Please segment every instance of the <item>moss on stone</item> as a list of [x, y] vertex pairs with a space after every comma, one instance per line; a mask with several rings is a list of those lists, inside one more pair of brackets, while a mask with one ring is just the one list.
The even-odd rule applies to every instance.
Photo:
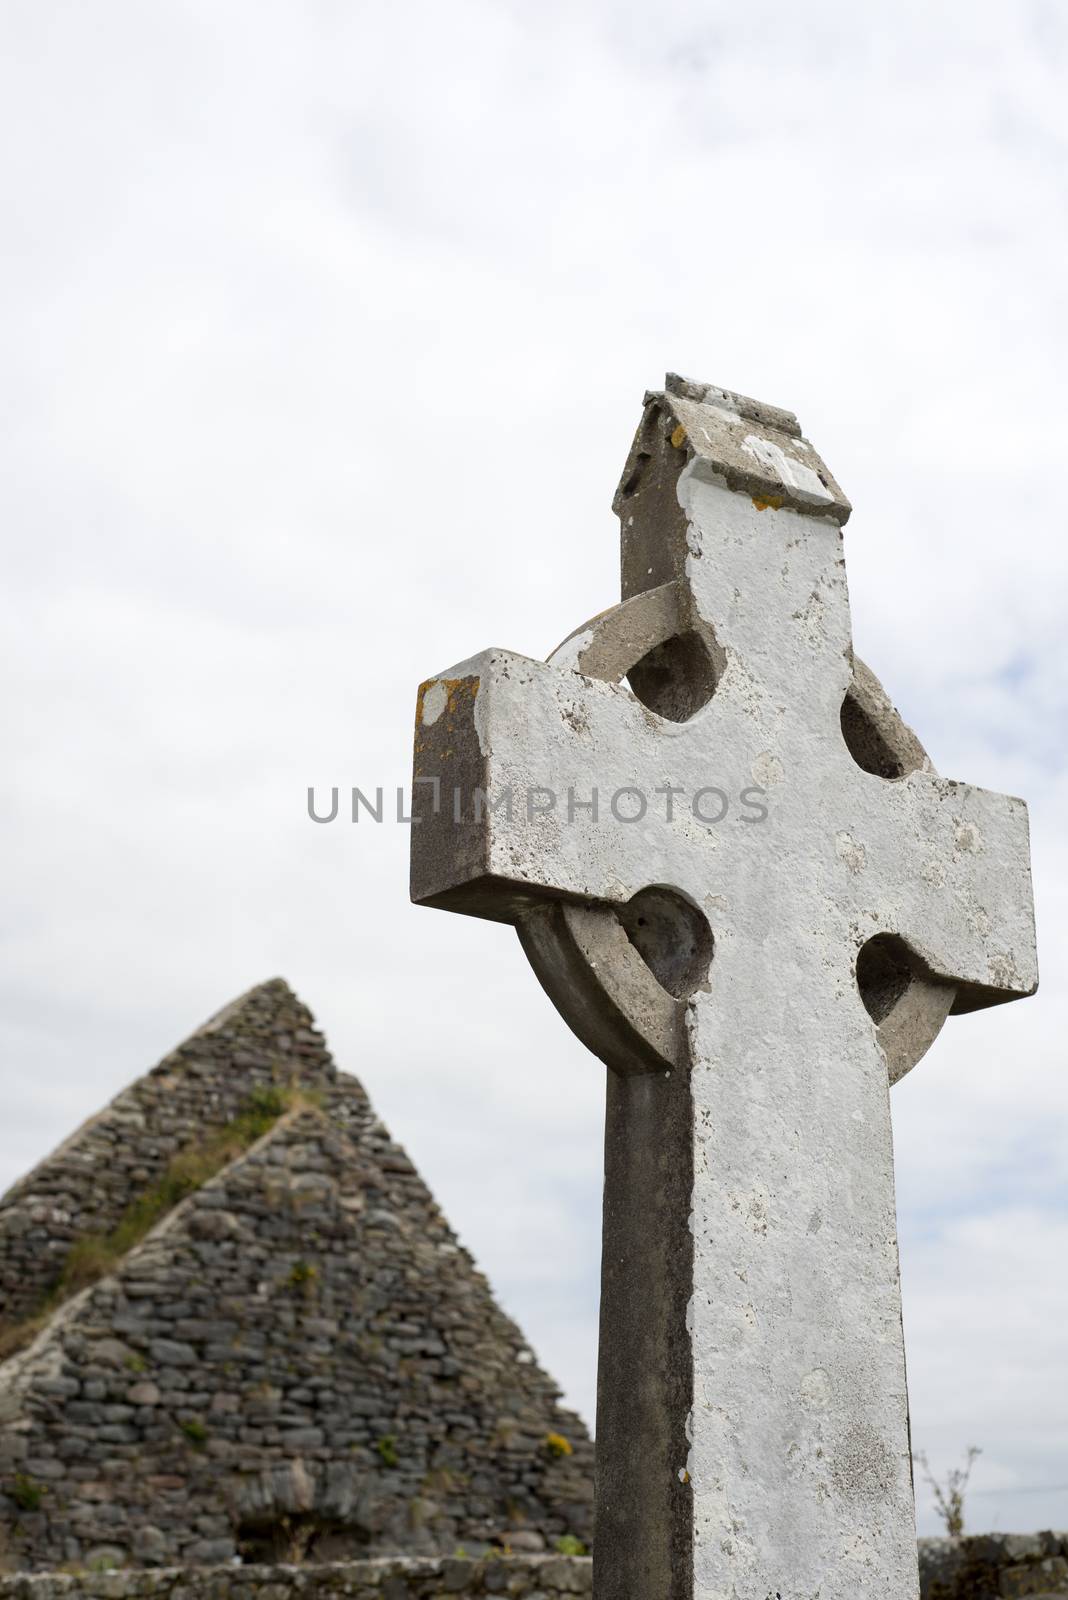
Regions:
[[30, 1343], [60, 1304], [108, 1274], [168, 1213], [264, 1136], [287, 1110], [318, 1103], [316, 1098], [287, 1084], [255, 1087], [232, 1119], [176, 1152], [161, 1176], [135, 1197], [111, 1229], [84, 1233], [73, 1241], [56, 1284], [32, 1314], [0, 1331], [0, 1362]]

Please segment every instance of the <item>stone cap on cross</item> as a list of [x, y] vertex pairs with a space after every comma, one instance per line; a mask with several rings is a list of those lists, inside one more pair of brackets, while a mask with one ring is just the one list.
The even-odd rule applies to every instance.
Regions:
[[787, 505], [801, 513], [827, 517], [844, 526], [852, 508], [823, 461], [803, 435], [795, 414], [736, 393], [667, 373], [664, 392], [647, 391], [644, 398], [645, 414], [613, 504], [618, 515], [637, 485], [649, 456], [647, 426], [654, 430], [667, 412], [675, 423], [670, 435], [675, 449], [685, 447], [691, 459], [702, 462], [729, 487], [762, 500], [769, 507]]

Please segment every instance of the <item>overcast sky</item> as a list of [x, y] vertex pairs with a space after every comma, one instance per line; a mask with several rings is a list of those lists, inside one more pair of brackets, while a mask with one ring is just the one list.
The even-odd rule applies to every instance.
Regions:
[[[408, 906], [406, 828], [309, 822], [305, 788], [406, 782], [418, 680], [490, 644], [542, 657], [576, 624], [616, 599], [617, 526], [608, 506], [647, 387], [672, 368], [793, 408], [856, 507], [846, 535], [856, 640], [947, 775], [1024, 795], [1031, 803], [1043, 987], [1037, 1000], [951, 1021], [928, 1059], [893, 1093], [913, 1437], [940, 1471], [980, 1444], [969, 1518], [975, 1528], [1068, 1527], [1068, 1195], [1066, 733], [1065, 335], [1068, 330], [1068, 20], [1056, 0], [630, 4], [182, 0], [3, 0], [0, 80], [3, 618], [2, 1181], [15, 1177], [233, 995], [282, 973], [318, 1015], [341, 1066], [359, 1075], [570, 1400], [593, 1420], [603, 1073], [555, 1016], [509, 929]], [[937, 1528], [921, 1489], [920, 1528]]]

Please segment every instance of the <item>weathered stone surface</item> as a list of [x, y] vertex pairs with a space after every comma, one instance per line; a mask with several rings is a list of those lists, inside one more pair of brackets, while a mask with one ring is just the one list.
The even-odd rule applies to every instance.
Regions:
[[789, 412], [671, 376], [663, 393], [651, 394], [615, 501], [622, 529], [622, 604], [573, 633], [545, 664], [498, 648], [464, 661], [420, 686], [416, 715], [412, 895], [418, 902], [513, 923], [544, 987], [577, 1034], [609, 1067], [598, 1415], [597, 1590], [608, 1600], [685, 1600], [717, 1594], [906, 1597], [915, 1589], [915, 1539], [899, 1292], [888, 1086], [921, 1057], [949, 1013], [1029, 995], [1037, 981], [1024, 802], [940, 778], [871, 675], [853, 657], [841, 528], [850, 506]]
[[558, 1600], [591, 1592], [593, 1563], [587, 1558], [518, 1556], [505, 1559], [384, 1559], [300, 1566], [231, 1566], [217, 1568], [98, 1572], [0, 1577], [0, 1600], [232, 1600], [288, 1600], [314, 1596], [321, 1600], [437, 1600], [446, 1594], [452, 1600], [473, 1600], [486, 1595], [506, 1595], [518, 1600]]
[[1014, 1565], [1001, 1570], [999, 1581], [1000, 1594], [1007, 1600], [1016, 1600], [1016, 1597], [1043, 1594], [1068, 1590], [1068, 1563], [1063, 1556], [1053, 1556]]
[[[432, 1600], [444, 1594], [459, 1600], [504, 1592], [521, 1600], [556, 1600], [591, 1592], [593, 1567], [590, 1559], [549, 1556], [516, 1556], [508, 1559], [402, 1558], [297, 1566], [230, 1565], [221, 1568], [0, 1576], [0, 1600], [176, 1600], [214, 1600], [218, 1596], [249, 1600], [290, 1600], [311, 1595], [340, 1600]], [[1019, 1564], [1020, 1545], [1040, 1541], [1042, 1554], [1032, 1558], [1035, 1565], [1067, 1549], [1068, 1534], [1033, 1534], [919, 1540], [919, 1565], [922, 1600], [996, 1600], [1001, 1572]], [[1064, 1581], [1046, 1592], [1059, 1596], [1068, 1592]]]
[[1034, 1534], [1006, 1534], [974, 1535], [951, 1538], [924, 1538], [919, 1541], [920, 1600], [996, 1600], [1000, 1596], [1068, 1595], [1068, 1533], [1047, 1531]]
[[[337, 1072], [307, 1010], [282, 982], [266, 983], [219, 1012], [192, 1036], [78, 1130], [48, 1158], [11, 1188], [0, 1203], [0, 1325], [34, 1312], [53, 1285], [74, 1240], [87, 1232], [113, 1226], [132, 1199], [163, 1173], [172, 1156], [195, 1134], [202, 1134], [231, 1121], [253, 1090], [294, 1079], [311, 1089], [329, 1086]], [[113, 1357], [102, 1343], [101, 1360], [123, 1362], [120, 1342]], [[354, 1107], [367, 1114], [366, 1100], [355, 1084]]]
[[[182, 1149], [223, 1105], [238, 1110], [275, 1069], [303, 1092], [263, 1138], [181, 1202], [100, 1281], [53, 1311], [33, 1343], [0, 1366], [0, 1552], [6, 1561], [33, 1568], [96, 1560], [158, 1566], [226, 1561], [231, 1556], [330, 1558], [400, 1551], [480, 1550], [515, 1534], [550, 1548], [564, 1533], [590, 1540], [593, 1451], [581, 1420], [558, 1406], [558, 1394], [456, 1240], [411, 1163], [376, 1118], [359, 1083], [336, 1070], [306, 1011], [281, 982], [251, 992], [116, 1103], [140, 1107], [143, 1123], [122, 1119], [127, 1204], [138, 1192], [131, 1173], [149, 1171], [165, 1125], [168, 1150]], [[0, 1205], [0, 1217], [23, 1210], [26, 1190], [75, 1189], [82, 1162], [104, 1160], [98, 1147], [103, 1113], [84, 1148], [76, 1136]], [[0, 1250], [3, 1280], [16, 1303], [21, 1256]], [[546, 1445], [549, 1433], [566, 1437], [573, 1453], [559, 1458]]]

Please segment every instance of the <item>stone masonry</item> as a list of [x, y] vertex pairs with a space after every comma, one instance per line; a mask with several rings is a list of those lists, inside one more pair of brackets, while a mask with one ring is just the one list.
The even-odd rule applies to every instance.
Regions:
[[311, 1015], [281, 981], [261, 985], [221, 1012], [78, 1130], [46, 1160], [12, 1187], [0, 1203], [0, 1323], [7, 1324], [33, 1312], [57, 1279], [72, 1243], [87, 1232], [113, 1226], [130, 1203], [161, 1175], [173, 1156], [203, 1131], [229, 1123], [255, 1089], [293, 1080], [310, 1090], [336, 1095], [331, 1114], [365, 1136], [374, 1118], [366, 1097], [356, 1080], [339, 1077], [321, 1035], [313, 1028]]
[[593, 1583], [589, 1558], [528, 1556], [505, 1558], [400, 1558], [305, 1566], [262, 1566], [39, 1575], [0, 1579], [0, 1600], [290, 1600], [314, 1596], [318, 1600], [461, 1600], [527, 1600], [570, 1600], [570, 1596], [589, 1595]]
[[[579, 1419], [558, 1406], [558, 1392], [459, 1244], [412, 1165], [378, 1120], [358, 1082], [337, 1071], [309, 1013], [282, 982], [274, 980], [220, 1013], [18, 1184], [0, 1205], [0, 1331], [16, 1349], [0, 1367], [0, 1569], [167, 1567], [244, 1561], [315, 1560], [501, 1548], [550, 1552], [565, 1534], [585, 1545], [591, 1537], [593, 1448]], [[63, 1293], [63, 1268], [92, 1240], [124, 1240], [148, 1196], [165, 1193], [179, 1166], [249, 1120], [248, 1106], [271, 1108], [268, 1130], [181, 1198], [89, 1286]]]
[[1027, 1534], [996, 1534], [920, 1539], [919, 1544], [920, 1600], [1011, 1600], [1068, 1595], [1068, 1531]]
[[[506, 1600], [558, 1600], [591, 1592], [593, 1566], [588, 1558], [505, 1555], [482, 1558], [395, 1558], [324, 1564], [106, 1571], [0, 1577], [0, 1600], [232, 1600], [293, 1600], [309, 1596], [332, 1600], [473, 1600], [483, 1596]], [[924, 1538], [919, 1541], [920, 1600], [1030, 1600], [1068, 1595], [1068, 1532]]]

